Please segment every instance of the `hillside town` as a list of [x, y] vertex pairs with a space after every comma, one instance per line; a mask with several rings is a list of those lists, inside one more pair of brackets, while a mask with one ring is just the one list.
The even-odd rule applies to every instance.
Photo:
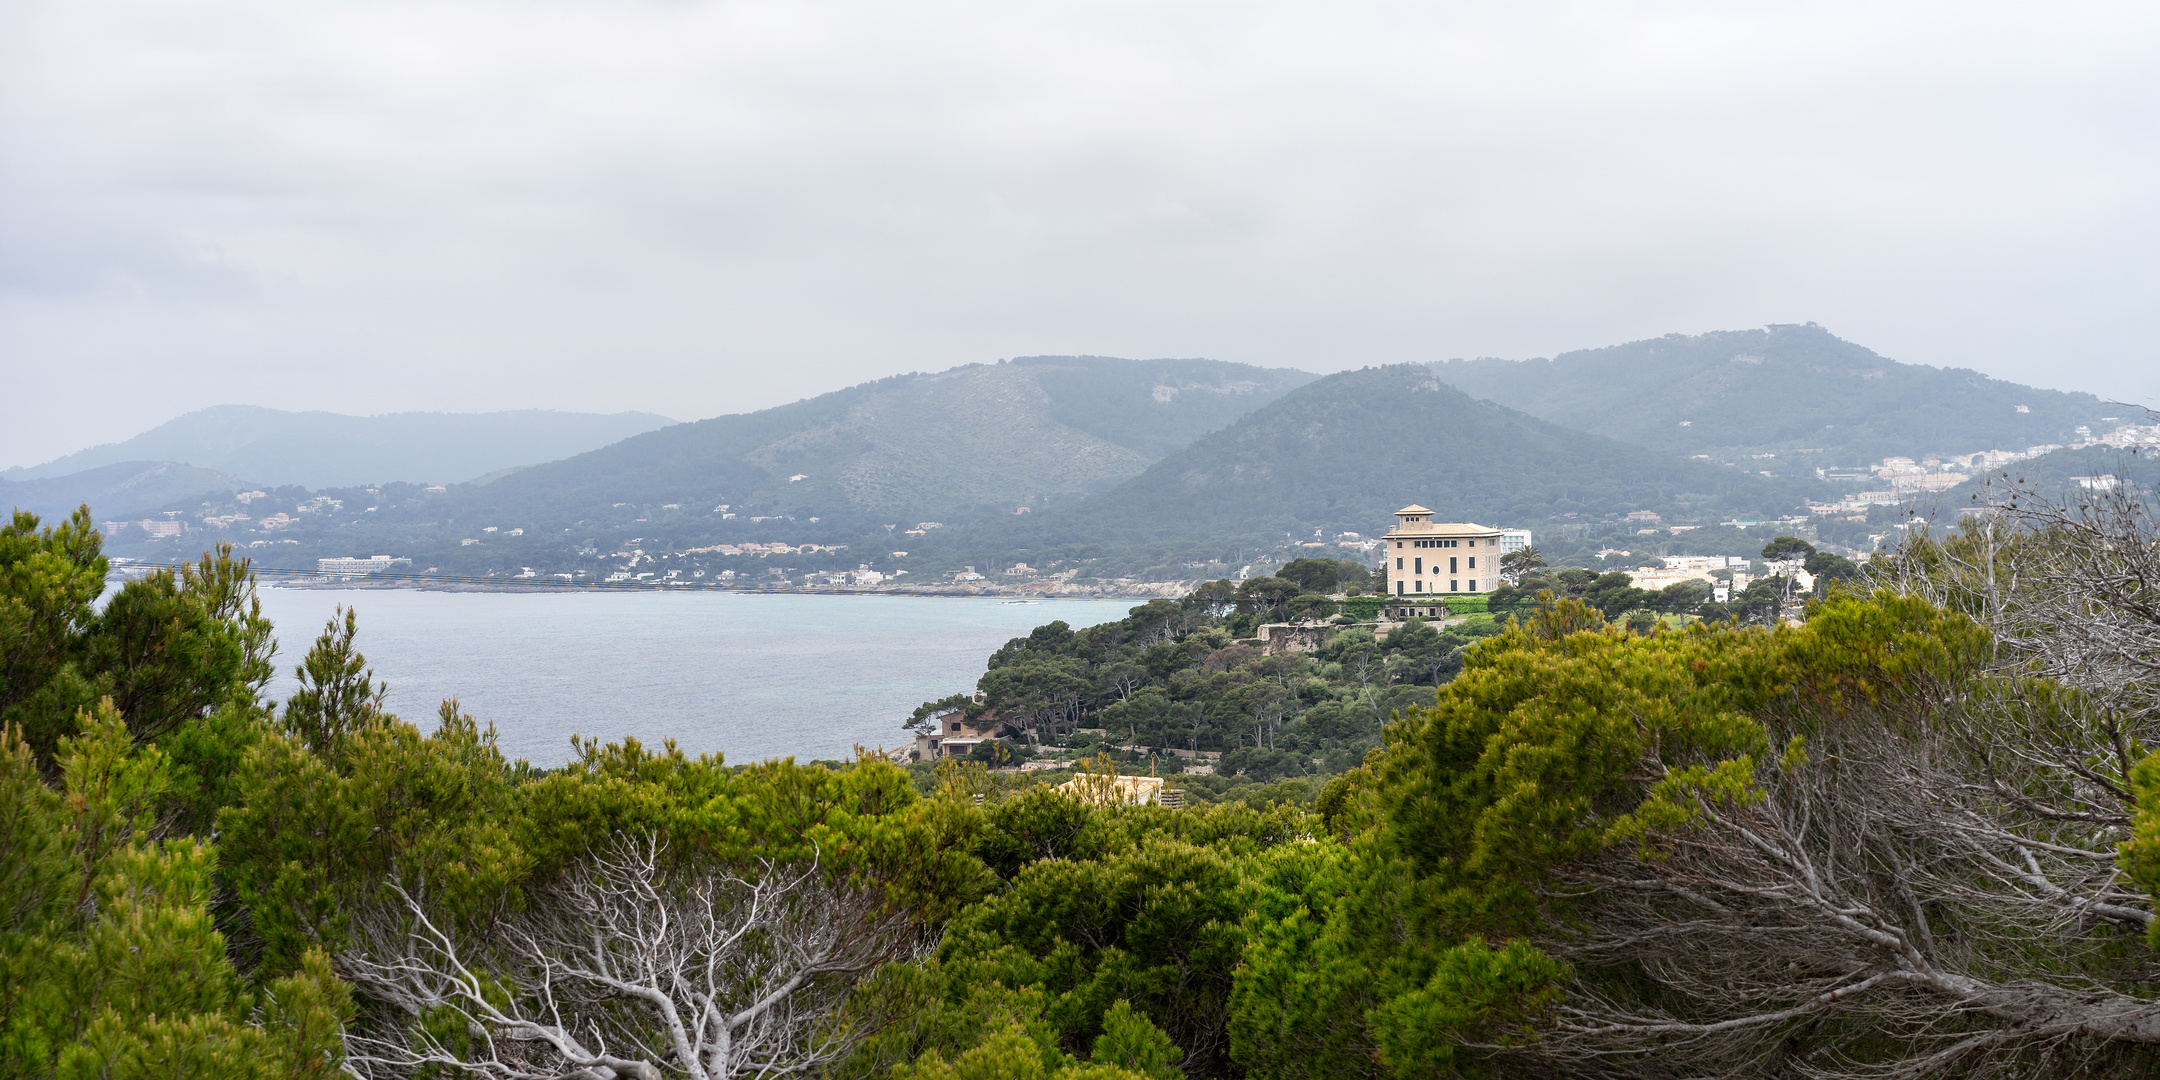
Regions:
[[[2032, 445], [2021, 451], [1992, 449], [1953, 453], [1928, 453], [1919, 457], [1889, 456], [1865, 468], [1814, 467], [1814, 475], [1828, 481], [1870, 486], [1837, 503], [1811, 504], [1810, 509], [1817, 514], [1864, 513], [1871, 506], [1894, 505], [1919, 495], [1946, 491], [2017, 462], [2031, 460], [2056, 451], [2106, 447], [2121, 450], [2160, 449], [2160, 424], [2123, 423], [2104, 434], [2096, 435], [2088, 424], [2074, 428], [2077, 438], [2070, 443]], [[2113, 475], [2072, 477], [2072, 481], [2087, 489], [2108, 490], [2117, 482]], [[1789, 452], [1793, 457], [1821, 452], [1805, 449]], [[1757, 458], [1768, 459], [1776, 455], [1764, 453]]]

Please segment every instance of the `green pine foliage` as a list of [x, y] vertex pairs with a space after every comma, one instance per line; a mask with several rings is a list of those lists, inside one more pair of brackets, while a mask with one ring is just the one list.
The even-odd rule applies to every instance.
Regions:
[[308, 950], [279, 978], [253, 983], [238, 969], [210, 908], [218, 870], [216, 846], [200, 837], [162, 835], [160, 819], [172, 793], [171, 764], [154, 746], [139, 747], [108, 698], [57, 746], [58, 788], [41, 777], [32, 749], [14, 728], [0, 733], [0, 859], [4, 859], [5, 923], [0, 925], [0, 1061], [9, 1062], [8, 1075], [72, 1077], [329, 1077], [342, 1061], [341, 1031], [354, 1012], [349, 990], [333, 975], [323, 950]]
[[1187, 791], [1200, 800], [1254, 797], [1267, 783], [1292, 779], [1308, 802], [1319, 779], [1354, 765], [1379, 741], [1384, 722], [1398, 711], [1432, 702], [1432, 691], [1460, 670], [1464, 649], [1500, 628], [1489, 619], [1438, 626], [1416, 618], [1376, 635], [1377, 626], [1327, 623], [1306, 628], [1311, 651], [1269, 651], [1250, 635], [1262, 621], [1296, 617], [1301, 583], [1263, 576], [1232, 587], [1228, 581], [1212, 582], [1181, 601], [1158, 600], [1133, 608], [1126, 619], [1076, 631], [1059, 620], [1013, 640], [994, 653], [973, 694], [923, 704], [910, 720], [918, 729], [939, 712], [958, 709], [978, 725], [1000, 724], [1009, 737], [1091, 748], [1101, 739], [1167, 760], [1167, 750], [1222, 754], [1216, 775], [1186, 778]]

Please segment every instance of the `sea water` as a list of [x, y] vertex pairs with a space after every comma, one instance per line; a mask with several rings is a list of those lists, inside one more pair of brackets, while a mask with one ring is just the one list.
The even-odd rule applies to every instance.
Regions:
[[720, 753], [737, 763], [791, 755], [800, 760], [848, 758], [854, 746], [897, 747], [911, 739], [902, 724], [919, 703], [973, 690], [990, 654], [1007, 640], [1056, 619], [1078, 628], [1122, 618], [1133, 602], [857, 595], [612, 592], [537, 593], [263, 588], [259, 595], [278, 632], [277, 678], [269, 690], [280, 701], [295, 689], [294, 669], [339, 604], [358, 610], [357, 647], [387, 689], [388, 709], [430, 731], [441, 700], [452, 697], [483, 723], [494, 723], [505, 755], [552, 767], [568, 759], [573, 735], [610, 741], [632, 736], [654, 747], [670, 737], [688, 754]]

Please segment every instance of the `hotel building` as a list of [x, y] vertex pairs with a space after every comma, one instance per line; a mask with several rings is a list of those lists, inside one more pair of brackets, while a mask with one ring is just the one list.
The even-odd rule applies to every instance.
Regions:
[[403, 567], [409, 568], [412, 561], [408, 558], [376, 555], [369, 558], [338, 557], [338, 558], [318, 558], [317, 573], [326, 576], [352, 577], [384, 572]]
[[1503, 530], [1470, 523], [1435, 523], [1432, 510], [1413, 504], [1396, 512], [1397, 522], [1382, 539], [1394, 601], [1388, 614], [1398, 617], [1447, 615], [1439, 595], [1486, 592], [1498, 585]]

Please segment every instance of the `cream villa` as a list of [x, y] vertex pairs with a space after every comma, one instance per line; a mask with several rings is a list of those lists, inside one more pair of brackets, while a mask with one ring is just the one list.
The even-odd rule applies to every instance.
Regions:
[[1435, 523], [1432, 510], [1415, 504], [1396, 512], [1398, 522], [1382, 537], [1393, 594], [1404, 605], [1390, 612], [1397, 617], [1441, 614], [1445, 611], [1421, 610], [1416, 605], [1421, 598], [1434, 608], [1439, 608], [1439, 595], [1488, 592], [1498, 584], [1503, 530], [1470, 523]]

